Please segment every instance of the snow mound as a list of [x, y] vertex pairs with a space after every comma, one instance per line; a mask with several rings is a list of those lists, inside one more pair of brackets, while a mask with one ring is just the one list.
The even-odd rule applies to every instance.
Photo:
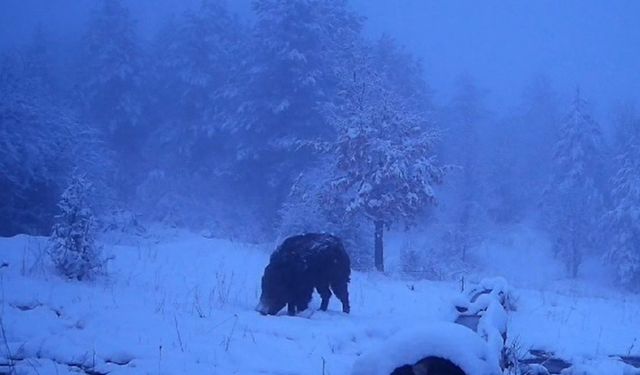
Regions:
[[359, 358], [354, 364], [352, 375], [388, 375], [396, 368], [406, 364], [413, 364], [426, 357], [437, 357], [449, 360], [460, 368], [468, 375], [486, 375], [499, 373], [499, 369], [492, 363], [487, 361], [488, 348], [486, 343], [474, 332], [468, 328], [454, 323], [446, 322], [439, 322], [422, 328], [408, 330], [397, 334], [373, 350]]

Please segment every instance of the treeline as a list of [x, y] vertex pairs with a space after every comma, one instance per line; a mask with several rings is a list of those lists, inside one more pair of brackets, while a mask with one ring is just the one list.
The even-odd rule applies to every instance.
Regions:
[[82, 175], [94, 185], [93, 203], [104, 218], [122, 210], [170, 225], [209, 229], [217, 235], [257, 242], [306, 230], [327, 230], [341, 235], [363, 256], [355, 258], [364, 268], [373, 263], [373, 241], [382, 257], [382, 235], [386, 228], [439, 223], [440, 253], [420, 256], [464, 263], [488, 227], [530, 220], [541, 225], [556, 241], [557, 255], [566, 259], [571, 274], [578, 275], [583, 257], [606, 255], [618, 265], [622, 280], [637, 280], [640, 267], [638, 213], [637, 112], [624, 110], [614, 124], [620, 134], [613, 143], [603, 138], [581, 94], [570, 100], [562, 100], [544, 78], [532, 79], [516, 108], [497, 115], [484, 104], [485, 93], [468, 77], [459, 78], [453, 98], [437, 100], [425, 80], [421, 62], [387, 35], [373, 41], [363, 33], [364, 20], [343, 0], [254, 0], [252, 23], [246, 23], [230, 12], [222, 0], [206, 0], [197, 8], [167, 20], [150, 41], [139, 37], [134, 17], [120, 0], [102, 0], [78, 40], [63, 46], [53, 43], [44, 30], [36, 31], [29, 46], [3, 54], [0, 77], [0, 236], [19, 233], [50, 234], [59, 197], [74, 175]]
[[[87, 30], [71, 48], [53, 48], [44, 31], [37, 32], [30, 47], [5, 56], [2, 77], [4, 141], [22, 149], [3, 149], [2, 159], [8, 173], [3, 177], [4, 193], [2, 234], [29, 233], [48, 234], [58, 198], [74, 173], [90, 174], [96, 191], [95, 200], [107, 211], [118, 208], [140, 213], [147, 219], [182, 226], [207, 227], [222, 234], [257, 240], [271, 239], [276, 234], [328, 223], [330, 217], [338, 224], [348, 216], [366, 216], [367, 221], [398, 221], [415, 214], [434, 197], [427, 186], [438, 181], [441, 173], [432, 159], [433, 132], [428, 117], [430, 99], [419, 62], [387, 36], [373, 42], [362, 37], [363, 20], [342, 1], [254, 1], [255, 22], [248, 26], [228, 11], [223, 1], [203, 1], [200, 7], [168, 20], [151, 41], [143, 41], [136, 32], [134, 19], [121, 1], [105, 0], [92, 14]], [[311, 182], [318, 191], [314, 196], [294, 197], [292, 187]], [[310, 207], [323, 210], [308, 216], [299, 211]], [[286, 216], [296, 229], [282, 226]], [[389, 188], [402, 187], [394, 194]], [[56, 63], [65, 62], [62, 70]]]

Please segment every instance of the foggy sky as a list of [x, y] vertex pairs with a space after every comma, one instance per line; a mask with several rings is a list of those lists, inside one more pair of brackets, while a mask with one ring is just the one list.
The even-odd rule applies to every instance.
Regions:
[[[403, 0], [392, 1], [352, 0], [353, 7], [368, 18], [366, 25], [368, 33], [376, 36], [384, 32], [393, 36], [424, 61], [428, 81], [436, 93], [437, 102], [447, 101], [455, 78], [464, 72], [475, 78], [478, 84], [489, 91], [488, 104], [494, 109], [502, 111], [517, 103], [523, 86], [533, 75], [546, 74], [563, 95], [567, 95], [579, 83], [601, 117], [606, 117], [611, 107], [621, 102], [637, 101], [640, 84], [640, 27], [637, 23], [640, 15], [640, 2], [631, 0], [558, 0], [512, 1], [490, 0], [486, 1], [464, 0], [447, 1]], [[59, 40], [75, 38], [85, 25], [89, 11], [100, 2], [93, 0], [0, 0], [0, 49], [15, 47], [29, 38], [35, 25], [40, 24]], [[198, 4], [200, 0], [130, 0], [127, 5], [132, 9], [143, 35], [150, 35], [164, 17]], [[250, 0], [229, 0], [231, 7], [245, 17], [250, 9]]]
[[358, 8], [363, 10], [369, 19], [369, 27], [377, 32], [386, 31], [394, 35], [424, 60], [429, 82], [440, 91], [446, 91], [454, 77], [461, 72], [466, 72], [475, 77], [479, 84], [490, 91], [492, 104], [496, 106], [511, 102], [511, 97], [519, 95], [523, 83], [533, 75], [546, 74], [565, 95], [579, 84], [596, 105], [605, 111], [619, 100], [637, 100], [640, 89], [640, 26], [637, 22], [640, 16], [640, 1], [564, 0], [507, 1], [497, 0], [479, 1], [471, 0], [439, 1], [403, 0], [396, 3], [380, 1], [355, 0]]

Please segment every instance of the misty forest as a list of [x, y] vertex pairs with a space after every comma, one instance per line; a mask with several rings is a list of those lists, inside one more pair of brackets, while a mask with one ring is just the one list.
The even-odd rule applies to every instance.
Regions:
[[527, 2], [310, 0], [91, 0], [59, 2], [4, 0], [0, 12], [0, 374], [380, 374], [409, 375], [640, 374], [640, 99], [638, 3], [630, 1]]

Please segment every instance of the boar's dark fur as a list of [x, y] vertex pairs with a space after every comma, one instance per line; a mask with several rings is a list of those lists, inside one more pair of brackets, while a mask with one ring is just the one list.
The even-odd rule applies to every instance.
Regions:
[[415, 365], [404, 365], [395, 369], [390, 375], [465, 375], [465, 372], [455, 364], [447, 359], [431, 356], [419, 360]]
[[343, 312], [349, 313], [350, 309], [348, 291], [348, 283], [350, 279], [350, 260], [340, 239], [328, 234], [311, 233], [289, 237], [281, 244], [270, 257], [270, 263], [266, 266], [262, 280], [262, 292], [257, 310], [262, 314], [276, 315], [286, 304], [288, 314], [293, 315], [308, 308], [314, 288], [318, 291], [322, 300], [320, 309], [326, 312], [332, 291], [341, 302]]

